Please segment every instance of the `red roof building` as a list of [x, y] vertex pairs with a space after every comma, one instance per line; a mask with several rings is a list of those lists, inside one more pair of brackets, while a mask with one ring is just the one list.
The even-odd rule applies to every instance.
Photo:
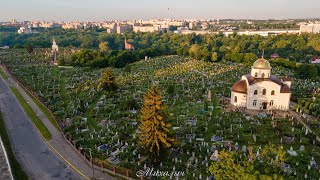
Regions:
[[128, 43], [127, 42], [125, 37], [125, 43], [124, 41], [125, 45], [125, 50], [134, 50], [134, 46]]
[[270, 56], [271, 59], [275, 59], [281, 57], [276, 53], [275, 53], [271, 55]]
[[316, 56], [312, 58], [310, 62], [311, 63], [320, 63], [320, 57], [318, 56]]

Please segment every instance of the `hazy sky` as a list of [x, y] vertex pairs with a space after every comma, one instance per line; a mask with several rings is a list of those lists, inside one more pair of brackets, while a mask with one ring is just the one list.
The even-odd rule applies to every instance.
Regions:
[[122, 19], [147, 19], [156, 17], [163, 18], [233, 18], [256, 19], [264, 19], [273, 18], [277, 19], [292, 18], [320, 18], [320, 0], [0, 0], [0, 21], [8, 21], [15, 17], [18, 21], [27, 20], [64, 20], [68, 21], [77, 20], [99, 20]]

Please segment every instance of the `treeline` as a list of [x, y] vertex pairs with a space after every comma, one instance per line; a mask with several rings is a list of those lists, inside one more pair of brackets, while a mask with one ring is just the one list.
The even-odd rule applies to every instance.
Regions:
[[226, 59], [237, 62], [239, 58], [238, 54], [243, 54], [252, 53], [257, 55], [264, 50], [266, 59], [273, 53], [278, 53], [283, 58], [288, 58], [293, 61], [309, 61], [314, 55], [319, 55], [320, 49], [320, 35], [316, 34], [304, 34], [300, 35], [286, 34], [264, 37], [258, 35], [254, 36], [238, 35], [231, 35], [227, 37], [221, 34], [207, 34], [203, 35], [189, 34], [185, 35], [175, 34], [171, 32], [165, 33], [158, 32], [154, 33], [140, 33], [128, 32], [124, 34], [111, 34], [102, 29], [67, 30], [58, 28], [54, 29], [46, 29], [36, 30], [40, 33], [32, 34], [24, 34], [20, 35], [15, 32], [0, 32], [0, 46], [8, 45], [12, 47], [17, 44], [23, 45], [30, 43], [35, 47], [50, 48], [54, 37], [60, 47], [66, 47], [71, 46], [79, 48], [98, 49], [101, 42], [106, 42], [110, 50], [123, 50], [125, 36], [127, 39], [128, 43], [132, 44], [136, 50], [140, 50], [148, 48], [166, 48], [172, 54], [178, 54], [189, 55], [189, 49], [194, 45], [198, 45], [202, 52], [202, 55], [196, 55], [197, 59], [214, 60], [220, 61]]
[[306, 79], [312, 79], [316, 78], [320, 76], [320, 66], [312, 64], [303, 63], [299, 63], [282, 58], [279, 58], [270, 60], [271, 66], [279, 66], [295, 70], [297, 78]]
[[64, 65], [68, 64], [76, 66], [86, 66], [102, 68], [110, 66], [114, 67], [119, 68], [125, 67], [126, 64], [132, 63], [142, 59], [146, 57], [145, 56], [149, 57], [153, 57], [163, 55], [169, 55], [170, 53], [171, 52], [166, 49], [156, 48], [145, 48], [147, 49], [143, 49], [135, 51], [117, 50], [113, 50], [105, 52], [102, 51], [85, 49], [78, 52], [72, 55], [71, 60], [71, 62], [66, 62], [63, 60], [59, 62], [60, 65]]

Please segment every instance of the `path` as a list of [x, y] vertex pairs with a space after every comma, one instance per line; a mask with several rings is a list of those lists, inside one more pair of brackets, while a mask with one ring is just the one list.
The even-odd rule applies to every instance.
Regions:
[[64, 161], [59, 158], [48, 146], [40, 136], [35, 127], [22, 108], [15, 97], [10, 90], [1, 75], [0, 80], [0, 107], [3, 117], [4, 122], [6, 126], [10, 141], [17, 159], [21, 164], [21, 165], [31, 179], [51, 180], [72, 179], [81, 179], [78, 173], [75, 172], [71, 167], [66, 165]]

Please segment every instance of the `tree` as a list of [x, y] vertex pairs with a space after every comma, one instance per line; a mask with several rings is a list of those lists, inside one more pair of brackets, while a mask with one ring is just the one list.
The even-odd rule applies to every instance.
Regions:
[[31, 44], [29, 43], [25, 45], [25, 48], [29, 54], [30, 53], [33, 52], [33, 48]]
[[307, 64], [303, 64], [299, 66], [298, 65], [297, 73], [298, 71], [298, 76], [303, 79], [312, 79], [317, 77], [318, 75], [318, 71], [316, 66], [315, 65]]
[[213, 62], [217, 61], [218, 60], [218, 56], [217, 52], [212, 52], [211, 59]]
[[209, 168], [210, 173], [214, 175], [214, 178], [218, 180], [221, 179], [233, 179], [252, 180], [257, 179], [255, 175], [247, 172], [246, 171], [253, 168], [248, 167], [253, 165], [247, 161], [248, 162], [243, 162], [243, 164], [239, 163], [235, 158], [236, 154], [236, 152], [228, 152], [224, 150], [219, 153], [219, 159], [220, 161], [213, 163]]
[[201, 58], [201, 54], [200, 50], [201, 52], [201, 48], [198, 44], [194, 44], [190, 47], [189, 52], [189, 54], [191, 58], [196, 58], [194, 59], [200, 60]]
[[169, 133], [171, 125], [168, 121], [167, 117], [166, 108], [162, 101], [162, 99], [159, 91], [154, 84], [148, 90], [144, 98], [144, 103], [142, 108], [140, 112], [140, 124], [138, 128], [141, 133], [139, 134], [138, 139], [138, 144], [146, 151], [148, 155], [154, 163], [158, 162], [159, 158], [162, 157], [161, 154], [166, 153], [168, 149], [173, 145], [174, 140]]
[[62, 57], [58, 59], [58, 65], [60, 66], [64, 66], [66, 64], [65, 59], [66, 58]]
[[100, 52], [105, 53], [106, 53], [110, 50], [108, 45], [107, 42], [101, 42], [99, 45]]
[[104, 90], [108, 91], [112, 91], [116, 89], [115, 77], [114, 79], [111, 68], [106, 68], [103, 73], [103, 74], [101, 78], [101, 85]]
[[168, 85], [167, 88], [167, 92], [170, 96], [174, 95], [175, 91], [175, 86], [171, 84], [172, 85]]

